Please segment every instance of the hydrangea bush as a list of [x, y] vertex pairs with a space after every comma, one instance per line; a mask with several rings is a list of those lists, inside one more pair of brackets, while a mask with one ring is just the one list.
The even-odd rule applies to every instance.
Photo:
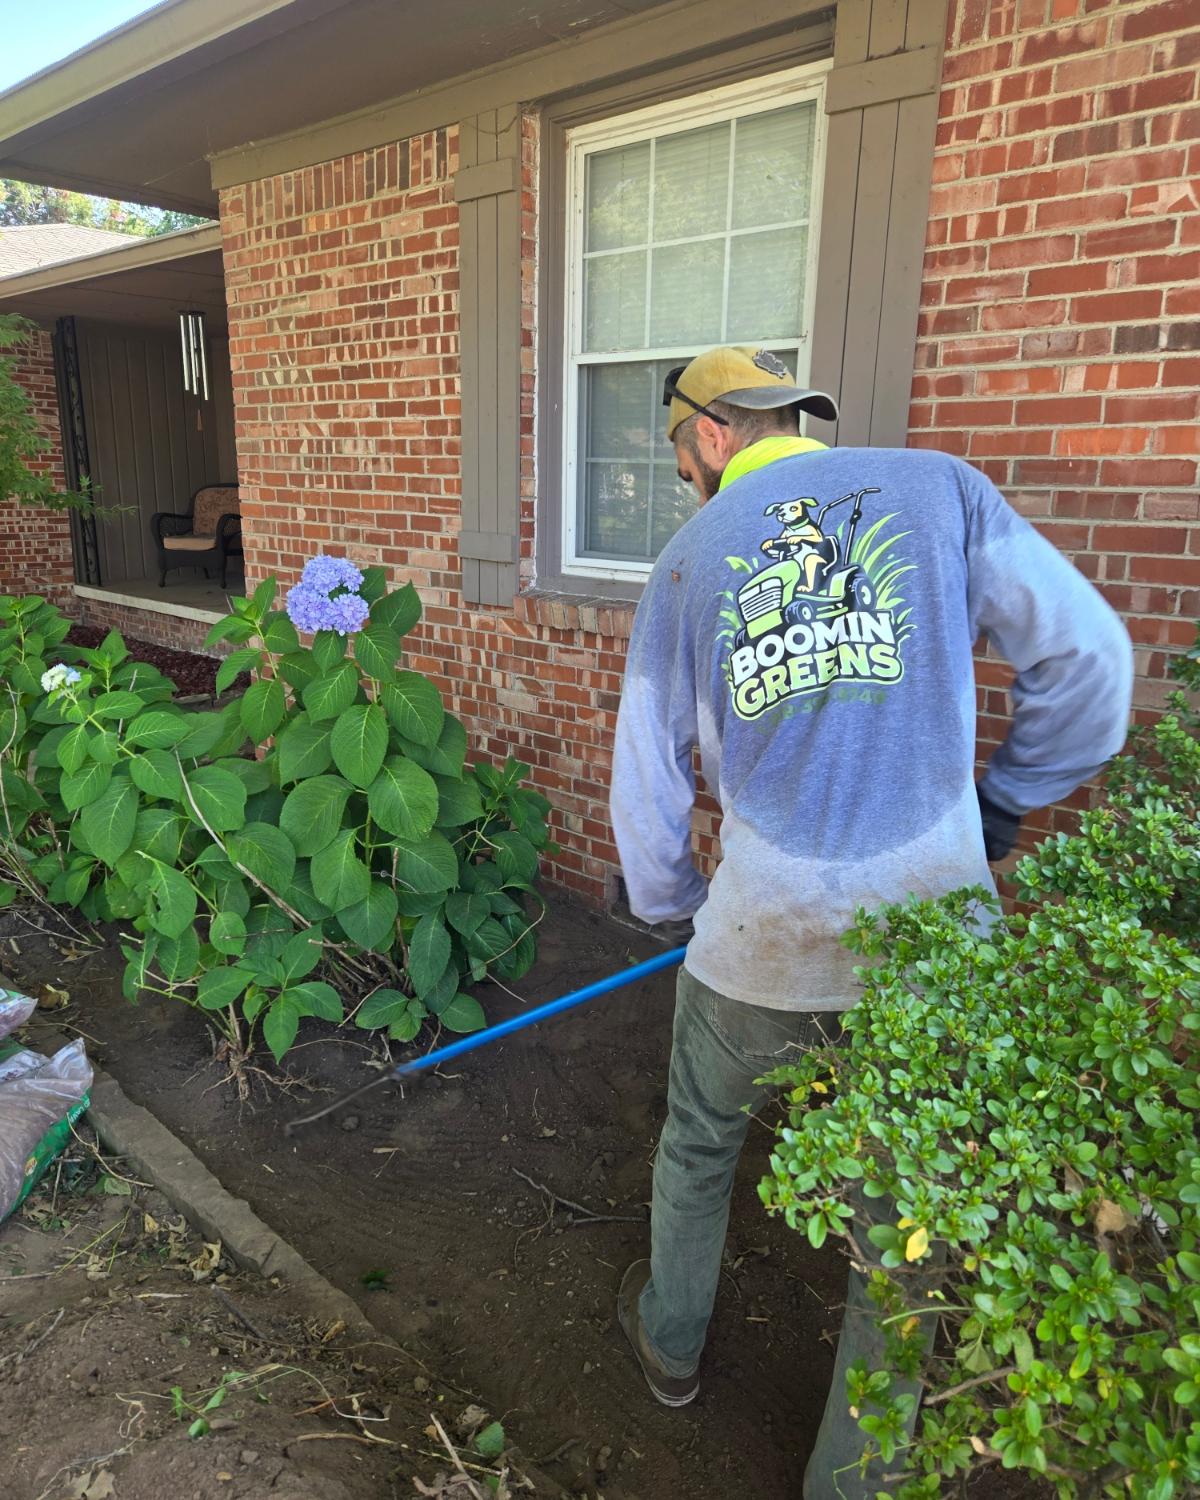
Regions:
[[[883, 1256], [872, 1286], [888, 1341], [888, 1368], [852, 1370], [845, 1396], [863, 1431], [863, 1456], [880, 1455], [890, 1476], [884, 1493], [905, 1500], [956, 1492], [989, 1464], [1041, 1477], [1058, 1495], [1167, 1499], [1200, 1493], [1200, 961], [1200, 720], [1182, 691], [1163, 720], [1134, 734], [1131, 754], [1115, 762], [1105, 803], [1082, 816], [1078, 834], [1048, 840], [1017, 869], [1023, 908], [984, 933], [973, 919], [982, 891], [860, 914], [849, 943], [866, 957], [863, 1000], [847, 1015], [845, 1047], [779, 1071], [791, 1100], [761, 1192], [766, 1205], [819, 1246], [827, 1235], [868, 1236]], [[936, 1300], [918, 1301], [908, 1270], [944, 1250], [947, 1270]], [[905, 1438], [913, 1397], [894, 1392], [895, 1376], [921, 1375], [927, 1390], [912, 1443]], [[870, 1228], [856, 1221], [855, 1194], [893, 1202], [891, 1221]], [[1200, 689], [1200, 645], [1175, 665], [1185, 688]], [[919, 1332], [933, 1317], [940, 1331], [930, 1351]]]
[[[30, 652], [20, 677], [40, 733], [4, 768], [30, 809], [20, 859], [31, 878], [48, 883], [52, 899], [77, 906], [91, 919], [127, 923], [125, 990], [130, 1000], [151, 989], [207, 1012], [236, 1071], [245, 1063], [259, 1031], [278, 1060], [307, 1014], [341, 1022], [349, 1004], [356, 1024], [408, 1042], [429, 1016], [451, 1031], [470, 1031], [484, 1025], [483, 1009], [466, 990], [489, 975], [515, 980], [533, 963], [540, 907], [532, 891], [547, 838], [548, 802], [522, 784], [528, 768], [512, 758], [502, 767], [466, 764], [467, 734], [428, 679], [402, 666], [403, 639], [421, 615], [412, 585], [388, 593], [383, 572], [324, 557], [312, 560], [281, 610], [274, 608], [276, 582], [269, 578], [209, 634], [234, 646], [217, 673], [218, 693], [248, 673], [251, 685], [218, 710], [188, 713], [170, 702], [171, 684], [129, 656], [115, 632], [73, 668]], [[30, 612], [24, 601], [4, 601], [7, 609], [31, 641]], [[57, 627], [40, 635], [46, 651], [61, 637]], [[301, 646], [296, 623], [316, 632]]]

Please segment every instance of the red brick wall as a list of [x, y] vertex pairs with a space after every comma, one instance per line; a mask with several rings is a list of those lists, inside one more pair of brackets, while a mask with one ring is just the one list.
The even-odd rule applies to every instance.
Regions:
[[[15, 594], [39, 593], [58, 606], [74, 613], [73, 570], [69, 520], [66, 513], [21, 505], [0, 496], [0, 593]], [[41, 454], [29, 457], [29, 467], [39, 473], [48, 473], [58, 489], [65, 487], [52, 348], [49, 333], [39, 330], [15, 351], [15, 376], [30, 398], [39, 427], [50, 446]]]
[[112, 602], [80, 597], [71, 612], [84, 624], [107, 630], [117, 629], [128, 642], [140, 640], [179, 650], [217, 657], [225, 655], [231, 648], [228, 643], [219, 643], [211, 649], [204, 646], [204, 640], [211, 628], [211, 623]]
[[[1068, 0], [953, 0], [912, 408], [913, 441], [962, 453], [983, 468], [1108, 592], [1139, 640], [1139, 703], [1148, 711], [1162, 700], [1166, 651], [1186, 645], [1200, 600], [1196, 496], [1197, 205], [1181, 186], [1195, 134], [1195, 26], [1184, 35], [1180, 3], [1112, 5]], [[553, 803], [562, 853], [550, 875], [594, 901], [612, 894], [617, 865], [607, 820], [607, 778], [631, 609], [533, 593], [504, 610], [463, 606], [456, 552], [459, 504], [456, 138], [451, 130], [226, 191], [221, 200], [248, 579], [274, 570], [291, 583], [308, 556], [325, 547], [416, 582], [427, 608], [409, 654], [413, 665], [436, 676], [483, 753], [521, 755]], [[531, 577], [534, 518], [533, 366], [536, 128], [526, 122], [523, 196], [524, 267], [522, 574]], [[982, 742], [997, 735], [1005, 704], [998, 664], [983, 663]], [[697, 814], [697, 846], [707, 859], [717, 850], [711, 803]]]
[[[1190, 644], [1200, 607], [1200, 501], [1196, 492], [1200, 441], [1200, 129], [1200, 9], [1189, 0], [952, 0], [934, 169], [909, 440], [960, 454], [989, 474], [1014, 504], [1077, 563], [1125, 616], [1137, 648], [1136, 704], [1143, 717], [1165, 701], [1168, 654]], [[981, 663], [981, 748], [985, 751], [1004, 731], [1006, 673], [995, 661]]]
[[[456, 540], [460, 524], [458, 344], [458, 216], [451, 185], [457, 162], [456, 132], [439, 132], [222, 193], [221, 207], [248, 585], [274, 569], [290, 584], [307, 558], [323, 548], [387, 567], [394, 583], [412, 579], [425, 602], [425, 617], [413, 636], [409, 663], [437, 678], [451, 707], [467, 724], [476, 750], [497, 758], [513, 752], [534, 766], [536, 782], [553, 801], [562, 850], [551, 876], [590, 899], [604, 900], [616, 869], [606, 811], [612, 737], [631, 610], [580, 609], [559, 599], [526, 597], [510, 609], [480, 609], [461, 602]], [[534, 521], [533, 360], [536, 131], [528, 121], [524, 136], [523, 214], [525, 297], [522, 363], [522, 555], [526, 576], [531, 566]]]

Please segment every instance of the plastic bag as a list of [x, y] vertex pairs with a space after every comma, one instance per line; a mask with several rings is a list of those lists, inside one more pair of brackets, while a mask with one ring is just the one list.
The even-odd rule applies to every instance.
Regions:
[[36, 1001], [31, 998], [0, 987], [0, 1039], [6, 1036], [12, 1031], [25, 1024], [36, 1007]]
[[0, 1083], [0, 1220], [4, 1219], [26, 1195], [69, 1138], [71, 1122], [83, 1111], [93, 1074], [82, 1040], [76, 1040], [48, 1059], [39, 1059], [39, 1065]]

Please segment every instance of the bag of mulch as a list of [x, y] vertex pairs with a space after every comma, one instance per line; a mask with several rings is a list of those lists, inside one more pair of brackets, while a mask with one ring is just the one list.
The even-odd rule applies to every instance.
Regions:
[[36, 1000], [10, 990], [0, 988], [0, 1038], [4, 1038], [10, 1033], [27, 1022], [36, 1007]]
[[0, 1222], [20, 1205], [49, 1166], [70, 1140], [72, 1124], [88, 1106], [88, 1090], [94, 1076], [82, 1040], [76, 1040], [48, 1059], [12, 1043], [0, 1043]]

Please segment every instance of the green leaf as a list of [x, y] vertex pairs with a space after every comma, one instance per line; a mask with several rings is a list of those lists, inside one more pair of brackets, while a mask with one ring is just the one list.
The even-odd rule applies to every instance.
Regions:
[[331, 733], [330, 747], [337, 769], [356, 787], [367, 789], [379, 773], [387, 749], [388, 739], [387, 723], [383, 711], [375, 704], [358, 704], [344, 710], [338, 718]]
[[299, 648], [298, 632], [286, 614], [278, 611], [270, 615], [262, 633], [265, 647], [276, 655], [290, 654]]
[[138, 806], [138, 796], [135, 788], [127, 779], [113, 779], [98, 798], [83, 808], [80, 814], [80, 828], [88, 850], [111, 868], [130, 846], [135, 830]]
[[431, 746], [412, 739], [405, 747], [410, 757], [425, 769], [436, 775], [462, 779], [467, 743], [466, 731], [460, 720], [447, 713], [444, 717], [436, 745]]
[[254, 628], [249, 622], [236, 615], [230, 614], [212, 626], [205, 639], [205, 647], [214, 646], [226, 639], [236, 642], [248, 641], [255, 633]]
[[261, 651], [256, 647], [245, 647], [234, 651], [222, 661], [217, 671], [215, 682], [215, 690], [219, 694], [229, 688], [242, 673], [251, 671], [262, 663]]
[[328, 845], [341, 828], [343, 815], [352, 789], [340, 776], [313, 776], [295, 786], [285, 798], [280, 815], [280, 826], [291, 839], [298, 854], [302, 856], [313, 855]]
[[262, 1030], [263, 1036], [278, 1065], [295, 1040], [301, 1016], [300, 1008], [285, 994], [277, 998], [268, 1008], [262, 1018]]
[[92, 711], [95, 716], [104, 719], [126, 719], [140, 713], [144, 705], [140, 696], [136, 693], [128, 691], [113, 691], [99, 695], [92, 704]]
[[500, 1422], [494, 1421], [477, 1433], [474, 1439], [475, 1451], [485, 1459], [492, 1460], [499, 1458], [504, 1450], [506, 1440], [503, 1427]]
[[280, 778], [284, 782], [295, 781], [324, 772], [332, 762], [330, 743], [331, 726], [327, 723], [315, 724], [302, 711], [283, 730], [276, 741]]
[[246, 940], [246, 927], [243, 917], [236, 912], [223, 908], [213, 917], [209, 930], [209, 940], [216, 949], [223, 954], [237, 956], [243, 952]]
[[483, 1029], [486, 1025], [486, 1018], [478, 1001], [460, 992], [440, 1014], [439, 1019], [448, 1030], [459, 1033], [467, 1033]]
[[311, 867], [313, 888], [318, 897], [333, 911], [338, 913], [367, 899], [371, 883], [370, 871], [358, 855], [355, 830], [346, 830], [311, 859]]
[[387, 570], [378, 564], [362, 569], [362, 581], [357, 591], [364, 600], [372, 604], [382, 597], [387, 592]]
[[400, 671], [395, 674], [394, 680], [383, 685], [380, 691], [380, 699], [390, 720], [400, 733], [417, 744], [432, 747], [436, 746], [443, 726], [445, 711], [441, 697], [435, 685], [419, 674], [409, 671]]
[[422, 998], [441, 978], [451, 961], [451, 940], [446, 928], [438, 918], [431, 915], [419, 919], [409, 944], [408, 973], [417, 995]]
[[226, 756], [213, 763], [240, 779], [247, 792], [247, 797], [264, 791], [273, 787], [273, 765], [270, 760], [239, 756]]
[[294, 874], [296, 856], [294, 847], [287, 835], [280, 829], [262, 822], [252, 822], [228, 838], [227, 847], [231, 858], [269, 888], [285, 896]]
[[378, 826], [387, 832], [405, 838], [420, 839], [432, 829], [438, 806], [437, 788], [430, 775], [405, 757], [393, 756], [387, 758], [377, 776], [368, 789], [368, 806], [372, 817]]
[[301, 1014], [314, 1016], [337, 1024], [342, 1021], [344, 1014], [343, 1002], [335, 988], [326, 982], [309, 981], [291, 986], [284, 994], [298, 1005]]
[[89, 730], [87, 724], [80, 724], [70, 728], [59, 741], [56, 750], [56, 758], [60, 767], [69, 774], [77, 773], [87, 760], [88, 752]]
[[174, 983], [183, 983], [192, 979], [200, 965], [200, 944], [194, 926], [189, 925], [175, 938], [160, 935], [153, 957], [166, 978]]
[[425, 1014], [423, 1010], [414, 1009], [411, 1001], [407, 1008], [388, 1025], [388, 1034], [390, 1039], [403, 1043], [411, 1041], [419, 1031]]
[[466, 937], [474, 932], [490, 914], [489, 900], [486, 896], [468, 893], [464, 891], [454, 891], [447, 897], [445, 910], [447, 919], [452, 927]]
[[432, 833], [419, 841], [396, 837], [391, 843], [396, 855], [396, 879], [400, 888], [419, 894], [448, 891], [456, 885], [458, 880], [458, 861], [452, 846], [442, 835]]
[[[228, 724], [222, 711], [189, 713], [183, 720], [184, 734], [173, 742], [177, 754], [184, 759], [199, 759], [209, 754], [221, 741], [228, 731]], [[239, 706], [236, 702], [230, 705], [237, 712]], [[155, 744], [162, 743], [156, 736]], [[125, 742], [130, 742], [128, 733]]]
[[373, 1029], [391, 1025], [406, 1012], [409, 1004], [409, 998], [397, 990], [388, 988], [377, 990], [366, 999], [356, 1013], [355, 1024], [362, 1029]]
[[124, 742], [128, 748], [166, 749], [179, 745], [192, 728], [195, 715], [184, 715], [175, 711], [159, 708], [150, 708], [141, 713], [126, 726], [124, 732]]
[[94, 801], [101, 795], [112, 779], [112, 765], [90, 761], [79, 772], [61, 777], [59, 785], [59, 794], [68, 811], [75, 811]]
[[369, 623], [366, 628], [357, 634], [354, 641], [354, 656], [363, 672], [382, 683], [392, 680], [396, 660], [400, 654], [401, 648], [399, 637], [385, 625], [378, 623]]
[[212, 831], [219, 834], [239, 828], [244, 821], [247, 792], [241, 780], [228, 771], [212, 765], [206, 765], [190, 770], [185, 777], [184, 805], [190, 810], [194, 807], [200, 818]]
[[274, 574], [270, 574], [263, 579], [255, 589], [250, 599], [251, 613], [260, 621], [265, 619], [275, 599], [277, 590], [277, 580]]
[[492, 836], [493, 856], [507, 884], [529, 884], [536, 878], [539, 861], [537, 852], [525, 836], [515, 831], [505, 831]]
[[359, 676], [352, 662], [344, 661], [334, 668], [311, 681], [302, 691], [302, 699], [312, 721], [317, 722], [337, 717], [353, 704], [359, 689]]
[[422, 609], [420, 598], [412, 583], [407, 583], [400, 588], [379, 599], [372, 605], [370, 614], [371, 622], [387, 626], [398, 636], [402, 636], [412, 629], [421, 617]]
[[270, 737], [282, 721], [286, 711], [285, 695], [282, 684], [277, 679], [259, 679], [251, 684], [240, 700], [240, 721], [249, 738], [257, 744]]
[[379, 879], [374, 879], [365, 900], [338, 912], [338, 920], [347, 936], [362, 948], [389, 951], [394, 940], [397, 915], [397, 903], [395, 894], [390, 885]]
[[277, 665], [280, 677], [299, 695], [307, 685], [322, 674], [310, 651], [302, 649], [289, 651], [279, 658]]
[[311, 647], [311, 653], [321, 673], [327, 675], [346, 655], [347, 639], [336, 631], [320, 630], [314, 635]]
[[320, 927], [311, 927], [296, 932], [288, 938], [279, 956], [279, 961], [289, 981], [304, 978], [319, 964], [323, 955], [323, 934]]
[[118, 734], [113, 730], [93, 732], [88, 742], [88, 748], [91, 758], [98, 763], [115, 766], [120, 756]]
[[136, 849], [166, 864], [174, 866], [178, 863], [183, 837], [190, 824], [175, 808], [156, 806], [140, 808], [137, 815], [133, 844]]
[[450, 1003], [458, 989], [461, 977], [457, 963], [450, 962], [440, 979], [420, 997], [420, 1003], [432, 1014], [439, 1015]]
[[153, 927], [159, 932], [170, 938], [177, 938], [194, 922], [196, 913], [196, 892], [188, 880], [178, 871], [162, 863], [155, 863], [148, 890], [147, 917]]
[[140, 790], [148, 795], [176, 800], [182, 797], [181, 779], [178, 765], [172, 753], [162, 749], [149, 749], [129, 759], [129, 771], [131, 779]]
[[459, 827], [479, 820], [485, 815], [479, 788], [474, 779], [457, 779], [444, 776], [434, 777], [438, 789], [439, 803], [436, 824], [443, 827]]
[[504, 927], [492, 917], [488, 918], [466, 938], [466, 945], [469, 952], [486, 962], [490, 962], [508, 950], [513, 941]]
[[208, 1010], [222, 1009], [234, 1002], [243, 992], [254, 976], [249, 970], [233, 966], [225, 966], [209, 970], [200, 979], [197, 991], [197, 1000], [201, 1008]]

